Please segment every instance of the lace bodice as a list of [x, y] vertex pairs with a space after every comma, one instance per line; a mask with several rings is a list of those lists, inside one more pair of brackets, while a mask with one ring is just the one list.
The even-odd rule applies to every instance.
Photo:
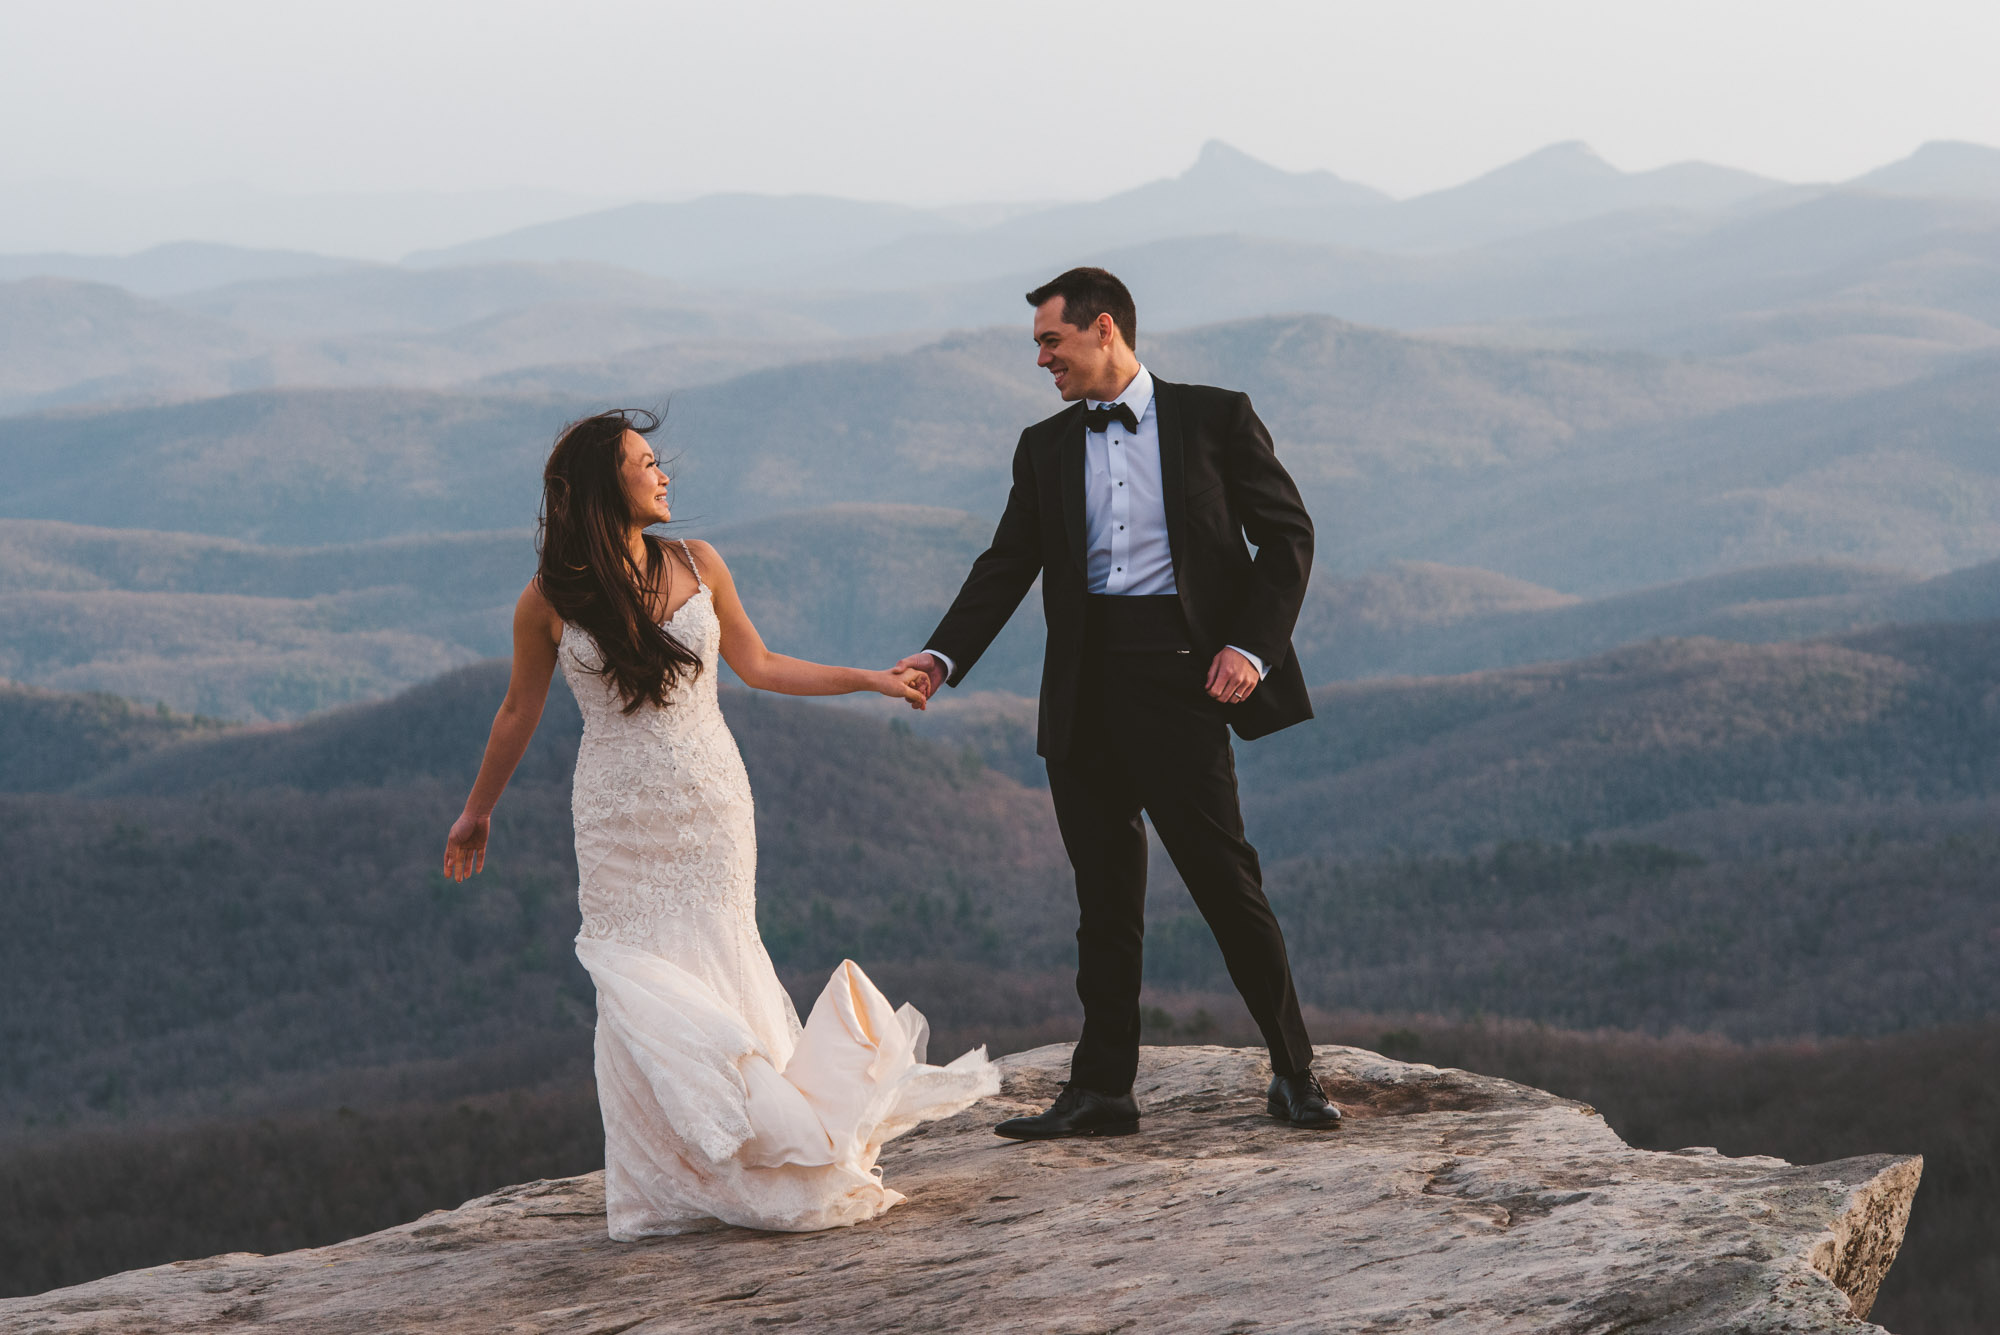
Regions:
[[660, 626], [700, 656], [703, 670], [690, 682], [685, 680], [669, 693], [667, 706], [644, 705], [629, 715], [623, 712], [625, 702], [608, 676], [601, 674], [602, 658], [594, 639], [579, 627], [566, 624], [560, 641], [560, 661], [567, 681], [583, 715], [586, 742], [595, 734], [601, 739], [610, 737], [615, 729], [637, 725], [654, 734], [686, 729], [707, 714], [720, 715], [715, 666], [719, 663], [720, 624], [713, 607], [712, 591], [704, 584]]
[[652, 948], [672, 922], [693, 909], [720, 913], [754, 933], [754, 815], [747, 773], [720, 710], [717, 687], [721, 630], [711, 591], [704, 583], [662, 626], [700, 656], [702, 671], [673, 688], [664, 707], [646, 703], [627, 715], [613, 682], [597, 670], [603, 661], [595, 641], [579, 627], [565, 626], [558, 658], [584, 720], [572, 795], [584, 936]]

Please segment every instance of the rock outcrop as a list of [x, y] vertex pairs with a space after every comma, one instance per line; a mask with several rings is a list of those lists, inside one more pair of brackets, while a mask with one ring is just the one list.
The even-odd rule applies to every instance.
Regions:
[[636, 1246], [605, 1238], [601, 1174], [514, 1187], [364, 1238], [276, 1256], [234, 1254], [147, 1269], [0, 1305], [0, 1331], [25, 1332], [283, 1331], [288, 1335], [425, 1332], [603, 1335], [678, 1331], [1335, 1332], [1878, 1332], [1864, 1319], [1901, 1239], [1922, 1162], [1888, 1155], [1807, 1167], [1698, 1149], [1666, 1153], [1632, 1150], [1588, 1107], [1497, 1079], [1395, 1062], [1353, 1048], [1321, 1048], [1320, 1069], [1350, 1120], [1336, 1133], [1296, 1132], [1262, 1114], [1262, 1054], [1214, 1047], [1148, 1048], [1140, 1072], [1143, 1131], [1132, 1138], [1017, 1144], [992, 1137], [990, 1123], [1053, 1097], [1068, 1057], [1060, 1045], [1006, 1058], [1003, 1095], [895, 1143], [884, 1159], [888, 1179], [911, 1199], [873, 1224], [808, 1236], [764, 1234], [719, 1227]]

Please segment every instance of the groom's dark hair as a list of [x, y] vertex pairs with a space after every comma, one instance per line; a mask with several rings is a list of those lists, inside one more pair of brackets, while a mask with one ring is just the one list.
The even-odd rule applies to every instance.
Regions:
[[1075, 267], [1026, 294], [1028, 305], [1038, 308], [1053, 297], [1060, 296], [1064, 299], [1063, 321], [1076, 328], [1087, 327], [1103, 314], [1109, 314], [1130, 348], [1136, 352], [1136, 308], [1130, 292], [1118, 278], [1101, 267]]

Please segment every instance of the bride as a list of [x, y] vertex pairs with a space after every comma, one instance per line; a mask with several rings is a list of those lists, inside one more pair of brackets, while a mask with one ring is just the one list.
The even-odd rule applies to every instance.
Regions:
[[748, 686], [798, 696], [876, 691], [922, 708], [925, 698], [906, 673], [825, 666], [769, 652], [747, 615], [723, 560], [708, 543], [664, 542], [644, 530], [670, 519], [666, 479], [646, 438], [660, 423], [652, 413], [612, 411], [565, 427], [546, 464], [539, 569], [515, 606], [512, 675], [467, 804], [449, 833], [443, 871], [460, 881], [482, 869], [493, 810], [536, 726], [558, 662], [585, 720], [572, 789], [582, 923], [576, 951], [597, 986], [596, 1080], [605, 1128], [608, 1233], [620, 1242], [676, 1232], [706, 1218], [767, 1230], [809, 1231], [871, 1219], [905, 1198], [882, 1183], [876, 1160], [884, 1141], [998, 1090], [997, 1074], [981, 1047], [940, 1068], [926, 1064], [928, 1024], [910, 1005], [895, 1010], [851, 960], [836, 970], [802, 1028], [757, 933], [754, 913], [755, 835], [748, 776], [717, 702], [717, 652]]

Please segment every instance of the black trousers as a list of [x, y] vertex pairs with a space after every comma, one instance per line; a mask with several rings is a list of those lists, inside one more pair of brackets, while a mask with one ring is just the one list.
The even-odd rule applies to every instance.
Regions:
[[1203, 690], [1208, 662], [1195, 652], [1109, 649], [1099, 632], [1088, 637], [1078, 732], [1069, 758], [1047, 762], [1051, 791], [1061, 833], [1075, 873], [1079, 909], [1077, 990], [1085, 1012], [1083, 1032], [1073, 1057], [1071, 1082], [1102, 1093], [1121, 1094], [1132, 1088], [1138, 1059], [1147, 839], [1140, 813], [1146, 813], [1220, 947], [1229, 973], [1268, 1045], [1275, 1073], [1292, 1074], [1309, 1068], [1312, 1057], [1280, 928], [1262, 890], [1259, 857], [1244, 835], [1224, 708]]

